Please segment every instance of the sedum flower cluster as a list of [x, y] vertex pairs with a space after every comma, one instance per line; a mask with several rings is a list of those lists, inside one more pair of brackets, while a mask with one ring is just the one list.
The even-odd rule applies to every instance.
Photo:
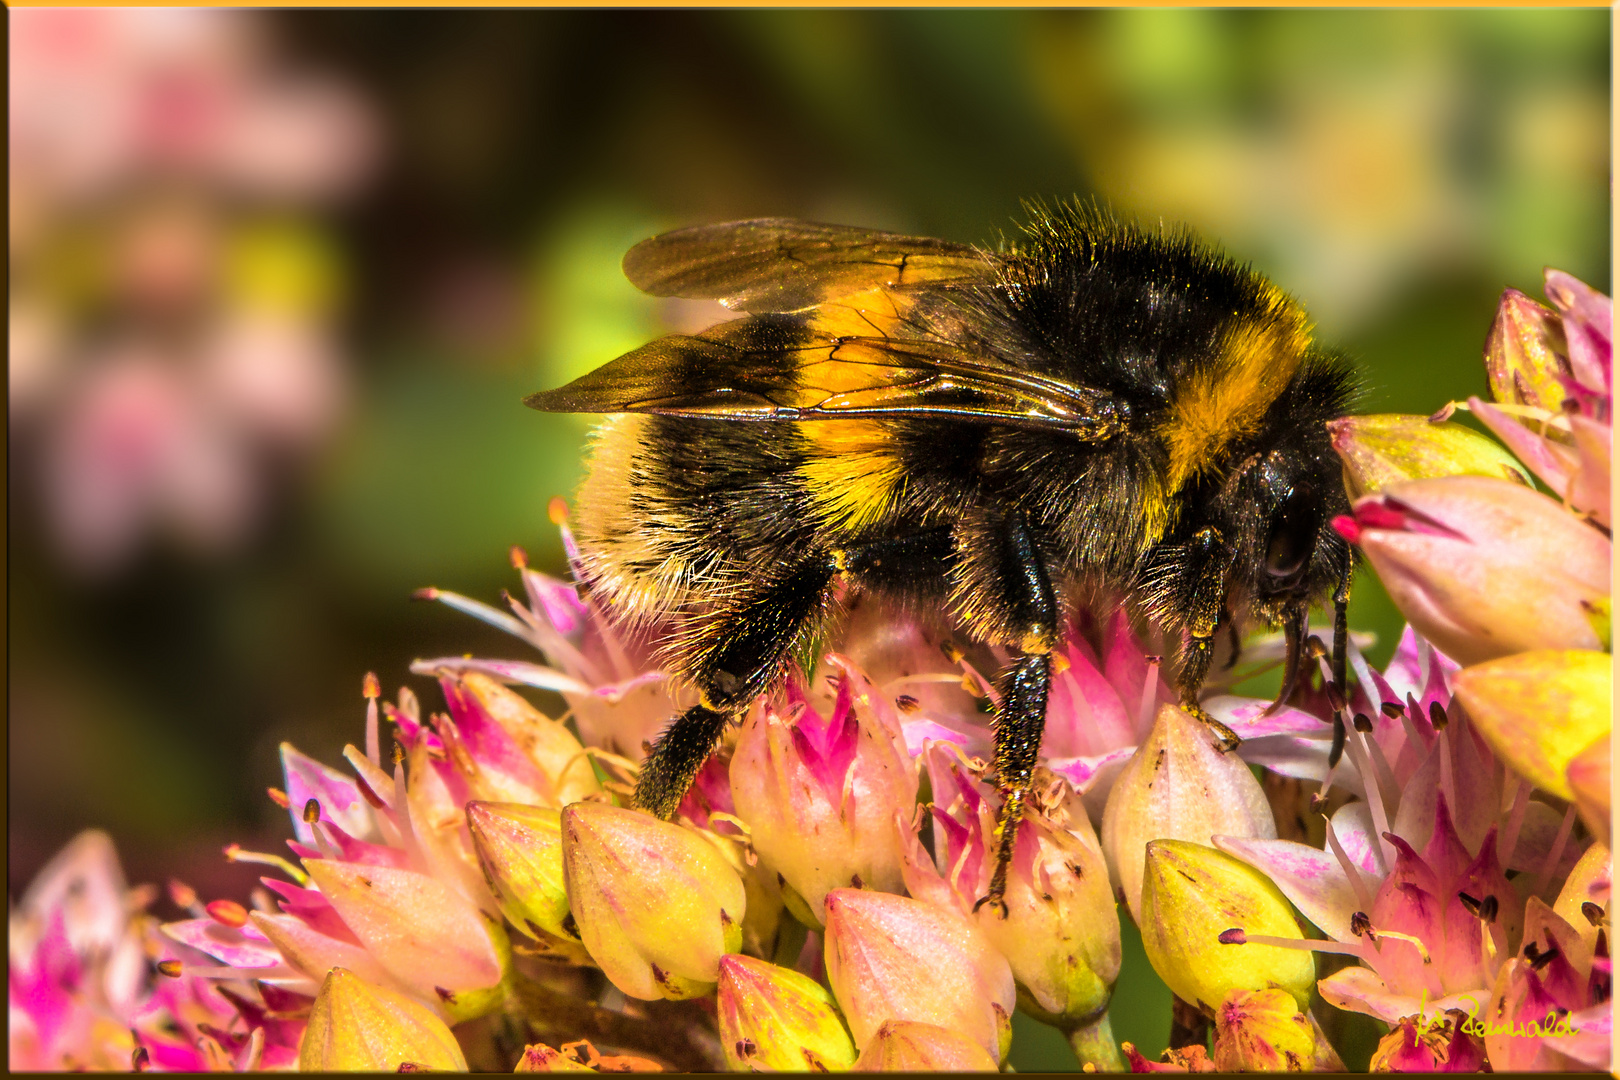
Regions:
[[[502, 610], [438, 588], [420, 593], [511, 632], [539, 656], [421, 659], [412, 672], [437, 679], [441, 708], [403, 689], [388, 703], [369, 675], [364, 733], [339, 770], [283, 746], [284, 784], [269, 795], [290, 813], [289, 853], [226, 852], [267, 870], [250, 906], [169, 890], [190, 917], [161, 924], [144, 913], [157, 894], [125, 887], [105, 836], [87, 833], [46, 870], [11, 914], [11, 1056], [34, 1067], [824, 1071], [994, 1071], [1007, 1063], [1015, 1009], [1062, 1031], [1088, 1070], [1343, 1070], [1332, 1013], [1360, 1012], [1381, 1023], [1377, 1071], [1610, 1068], [1609, 825], [1611, 317], [1607, 300], [1566, 276], [1548, 273], [1549, 310], [1509, 292], [1487, 348], [1493, 400], [1465, 404], [1513, 453], [1445, 417], [1369, 416], [1335, 422], [1354, 513], [1336, 523], [1382, 578], [1411, 624], [1382, 671], [1350, 640], [1350, 685], [1335, 684], [1328, 662], [1281, 708], [1214, 687], [1204, 706], [1244, 739], [1236, 753], [1172, 701], [1157, 656], [1123, 612], [1079, 613], [1059, 653], [1036, 787], [1018, 828], [1004, 911], [977, 904], [992, 877], [999, 795], [988, 764], [997, 654], [954, 642], [924, 615], [865, 603], [849, 613], [840, 648], [752, 705], [667, 822], [629, 806], [647, 742], [689, 701], [656, 662], [662, 626], [629, 637], [578, 589], [513, 559], [523, 590]], [[1174, 996], [1171, 1048], [1156, 1062], [1113, 1038], [1109, 1007], [1122, 964], [1121, 919], [1134, 920], [1150, 963]], [[523, 690], [554, 694], [566, 712], [549, 716]], [[1279, 660], [1278, 642], [1251, 646], [1250, 663]]]

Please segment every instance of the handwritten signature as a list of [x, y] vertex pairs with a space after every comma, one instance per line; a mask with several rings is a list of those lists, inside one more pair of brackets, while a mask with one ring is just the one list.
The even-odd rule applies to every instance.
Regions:
[[[1505, 1035], [1516, 1037], [1547, 1038], [1572, 1037], [1581, 1033], [1569, 1021], [1567, 1010], [1550, 1008], [1545, 1016], [1537, 1020], [1494, 1023], [1480, 1018], [1481, 1005], [1472, 995], [1461, 995], [1457, 1000], [1466, 1009], [1453, 1009], [1445, 1011], [1459, 1013], [1464, 1016], [1458, 1026], [1461, 1032], [1482, 1037]], [[1430, 1014], [1427, 991], [1422, 994], [1418, 1016], [1419, 1023], [1425, 1027], [1446, 1022], [1443, 1013]]]

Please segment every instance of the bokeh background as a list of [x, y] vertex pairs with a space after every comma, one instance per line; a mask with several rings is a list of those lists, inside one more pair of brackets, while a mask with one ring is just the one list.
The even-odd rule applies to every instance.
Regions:
[[[1607, 10], [903, 12], [216, 12], [23, 9], [9, 11], [10, 142], [8, 883], [13, 897], [52, 851], [85, 825], [109, 828], [135, 881], [182, 877], [211, 895], [245, 895], [254, 875], [220, 858], [223, 843], [279, 847], [286, 820], [267, 799], [282, 739], [329, 761], [361, 731], [363, 673], [398, 687], [413, 657], [460, 652], [513, 655], [506, 638], [410, 593], [433, 584], [494, 601], [511, 580], [508, 545], [555, 572], [561, 555], [545, 504], [577, 483], [583, 422], [523, 410], [521, 395], [562, 382], [667, 329], [699, 325], [719, 312], [640, 296], [620, 276], [619, 257], [637, 239], [680, 224], [778, 213], [988, 243], [1013, 230], [1022, 197], [1098, 196], [1129, 216], [1189, 222], [1305, 299], [1322, 337], [1348, 348], [1367, 373], [1366, 410], [1427, 412], [1484, 387], [1479, 348], [1504, 285], [1539, 296], [1541, 267], [1554, 264], [1610, 291], [1610, 14]], [[1154, 1056], [1167, 1035], [1167, 992], [1131, 969], [1115, 1011], [1115, 1032]], [[1020, 1069], [1073, 1067], [1060, 1038], [1028, 1024], [1012, 1055]], [[1359, 586], [1353, 618], [1390, 648], [1398, 623], [1374, 584]]]

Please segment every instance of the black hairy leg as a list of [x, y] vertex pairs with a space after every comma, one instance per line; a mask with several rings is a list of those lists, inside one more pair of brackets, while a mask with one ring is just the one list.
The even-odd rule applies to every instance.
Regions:
[[[1354, 555], [1346, 544], [1340, 571], [1339, 580], [1333, 596], [1334, 610], [1333, 642], [1331, 661], [1331, 672], [1342, 694], [1347, 694], [1348, 617], [1347, 610], [1350, 588], [1354, 570]], [[1334, 718], [1334, 729], [1328, 764], [1330, 770], [1336, 766], [1344, 750], [1345, 741], [1344, 710], [1336, 710]], [[1370, 697], [1372, 688], [1366, 688]]]
[[1031, 785], [1044, 730], [1051, 674], [1051, 655], [1046, 653], [1028, 653], [1005, 670], [999, 687], [1002, 697], [995, 728], [995, 766], [998, 785], [1003, 801], [998, 821], [996, 861], [988, 894], [976, 901], [974, 911], [988, 903], [996, 905], [1005, 919], [1007, 911], [1004, 895], [1018, 827]]
[[999, 681], [1001, 698], [995, 722], [994, 769], [1002, 804], [998, 815], [996, 860], [988, 893], [976, 901], [975, 909], [991, 903], [1006, 917], [1005, 888], [1016, 836], [1033, 778], [1044, 729], [1051, 674], [1051, 651], [1056, 646], [1061, 613], [1049, 572], [1024, 515], [1017, 513], [989, 522], [960, 539], [970, 557], [968, 568], [975, 576], [968, 581], [983, 620], [1000, 628], [1001, 634], [1024, 653], [1004, 670]]
[[1184, 598], [1184, 609], [1187, 613], [1186, 637], [1177, 683], [1182, 708], [1210, 727], [1219, 737], [1225, 750], [1234, 750], [1241, 741], [1234, 732], [1203, 709], [1198, 700], [1198, 694], [1212, 661], [1215, 636], [1221, 625], [1225, 611], [1225, 587], [1232, 556], [1219, 531], [1212, 527], [1206, 527], [1195, 533], [1189, 546], [1190, 569], [1188, 593]]
[[806, 560], [781, 577], [709, 617], [696, 634], [697, 645], [685, 660], [685, 676], [697, 687], [702, 702], [676, 718], [651, 747], [638, 780], [633, 803], [663, 819], [672, 817], [700, 768], [721, 741], [726, 725], [771, 685], [794, 642], [820, 619], [835, 572], [834, 556], [822, 554]]
[[634, 804], [664, 820], [672, 817], [699, 770], [718, 744], [733, 714], [697, 705], [675, 718], [654, 743], [643, 764], [634, 795]]
[[634, 803], [661, 818], [671, 818], [704, 762], [719, 744], [727, 723], [741, 714], [758, 695], [767, 691], [794, 645], [820, 621], [835, 573], [841, 574], [858, 588], [886, 589], [919, 598], [942, 589], [952, 552], [949, 530], [937, 529], [858, 545], [808, 559], [781, 578], [715, 615], [699, 631], [684, 673], [697, 688], [703, 702], [676, 718], [652, 746], [637, 784]]

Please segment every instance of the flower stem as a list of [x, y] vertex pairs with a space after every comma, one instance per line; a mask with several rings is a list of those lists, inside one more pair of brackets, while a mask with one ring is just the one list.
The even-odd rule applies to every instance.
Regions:
[[1097, 1019], [1067, 1031], [1066, 1036], [1082, 1067], [1089, 1065], [1102, 1072], [1126, 1072], [1127, 1067], [1112, 1031], [1109, 1013], [1105, 1010]]
[[637, 1003], [645, 1013], [645, 1019], [610, 1010], [553, 989], [519, 974], [515, 977], [512, 991], [533, 1038], [554, 1045], [588, 1038], [599, 1047], [608, 1047], [655, 1058], [680, 1071], [711, 1072], [726, 1068], [711, 1025], [697, 1002], [655, 1002]]
[[1211, 1021], [1201, 1010], [1178, 997], [1172, 996], [1172, 1019], [1169, 1043], [1169, 1049], [1180, 1049], [1191, 1046], [1207, 1046]]

